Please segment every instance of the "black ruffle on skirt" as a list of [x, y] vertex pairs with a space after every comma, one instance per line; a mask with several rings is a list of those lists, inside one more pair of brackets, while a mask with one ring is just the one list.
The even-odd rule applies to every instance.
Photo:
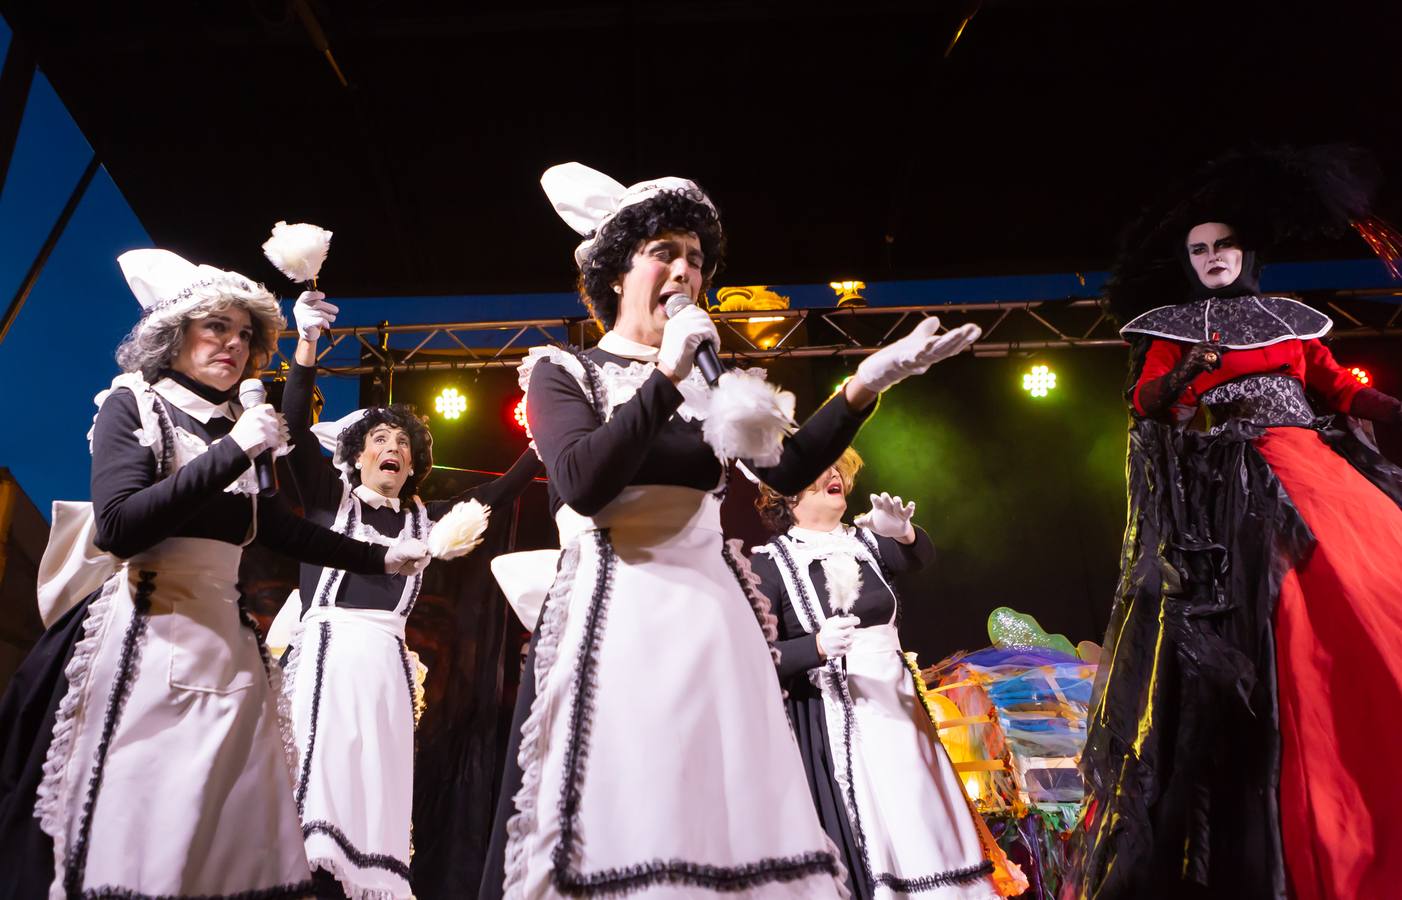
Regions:
[[821, 693], [803, 675], [789, 680], [786, 686], [789, 693], [786, 703], [805, 771], [807, 781], [821, 824], [841, 854], [848, 873], [847, 885], [853, 900], [872, 900], [871, 878], [862, 855], [853, 835], [851, 823], [837, 778], [838, 761], [833, 759]]

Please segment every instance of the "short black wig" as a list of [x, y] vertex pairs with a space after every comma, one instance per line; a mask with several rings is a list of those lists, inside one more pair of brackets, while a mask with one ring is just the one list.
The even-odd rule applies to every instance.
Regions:
[[599, 234], [579, 275], [578, 288], [581, 298], [593, 316], [605, 330], [614, 327], [620, 297], [613, 289], [614, 282], [631, 269], [633, 255], [640, 244], [659, 235], [670, 233], [695, 233], [699, 239], [703, 255], [704, 293], [723, 263], [725, 242], [718, 215], [695, 191], [680, 189], [662, 191], [647, 200], [625, 207], [606, 223]]
[[410, 437], [412, 474], [408, 476], [400, 492], [401, 498], [407, 499], [416, 495], [420, 486], [430, 473], [433, 463], [431, 434], [423, 419], [417, 415], [413, 406], [406, 404], [394, 404], [388, 407], [373, 407], [367, 410], [364, 416], [344, 429], [338, 438], [335, 462], [347, 473], [353, 486], [361, 483], [360, 472], [354, 466], [364, 449], [366, 439], [373, 429], [383, 424], [404, 430]]

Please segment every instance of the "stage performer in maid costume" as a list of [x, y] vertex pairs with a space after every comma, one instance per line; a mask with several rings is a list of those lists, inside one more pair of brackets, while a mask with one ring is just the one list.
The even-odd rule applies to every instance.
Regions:
[[[314, 564], [301, 566], [299, 590], [291, 599], [300, 622], [289, 645], [284, 685], [290, 695], [298, 758], [294, 791], [309, 860], [322, 897], [342, 894], [355, 900], [402, 900], [411, 896], [410, 869], [415, 726], [421, 706], [413, 656], [405, 644], [405, 629], [422, 585], [422, 575], [366, 575]], [[339, 311], [320, 292], [307, 291], [293, 305], [299, 339], [283, 396], [283, 407], [294, 448], [288, 459], [307, 518], [334, 531], [378, 544], [411, 538], [427, 540], [438, 557], [462, 555], [479, 542], [491, 510], [508, 507], [540, 470], [539, 458], [527, 451], [506, 475], [447, 500], [424, 502], [417, 493], [432, 468], [432, 435], [424, 422], [405, 404], [359, 410], [337, 421], [311, 425], [317, 339]]]
[[364, 544], [296, 517], [277, 499], [260, 498], [250, 460], [286, 446], [286, 426], [269, 404], [241, 408], [233, 388], [267, 362], [284, 321], [272, 294], [240, 275], [188, 262], [164, 250], [135, 250], [117, 260], [145, 312], [116, 354], [124, 372], [101, 394], [92, 431], [92, 504], [58, 504], [40, 578], [41, 611], [50, 627], [16, 675], [0, 707], [5, 742], [0, 810], [4, 881], [16, 897], [303, 897], [313, 889], [292, 792], [290, 732], [280, 728], [278, 670], [270, 663], [236, 585], [242, 548], [254, 540], [298, 559], [369, 574], [419, 571], [430, 559], [424, 541]]
[[848, 385], [791, 435], [792, 395], [779, 393], [754, 374], [726, 372], [711, 390], [694, 361], [699, 344], [719, 338], [699, 300], [723, 258], [723, 238], [715, 206], [694, 183], [668, 177], [628, 187], [572, 162], [548, 170], [541, 181], [557, 212], [585, 238], [576, 251], [582, 297], [606, 332], [596, 348], [580, 353], [557, 347], [534, 348], [520, 369], [530, 427], [546, 469], [563, 550], [538, 626], [518, 702], [524, 720], [513, 746], [521, 771], [504, 774], [502, 799], [511, 803], [504, 836], [504, 878], [493, 879], [490, 857], [482, 896], [669, 896], [837, 897], [846, 895], [843, 861], [814, 814], [770, 654], [775, 622], [737, 544], [722, 540], [718, 510], [728, 462], [742, 458], [755, 475], [786, 493], [797, 493], [838, 457], [870, 413], [881, 390], [971, 345], [979, 333], [972, 325], [938, 336], [933, 320], [871, 357]]
[[923, 701], [924, 686], [916, 664], [901, 649], [898, 630], [901, 609], [893, 578], [923, 569], [934, 560], [934, 548], [926, 532], [912, 524], [915, 505], [884, 494], [871, 496], [872, 509], [847, 526], [841, 521], [862, 458], [850, 448], [811, 485], [788, 497], [764, 485], [756, 507], [776, 538], [755, 550], [752, 563], [761, 593], [771, 602], [778, 619], [779, 673], [809, 787], [822, 825], [843, 854], [852, 895], [858, 898], [915, 896], [953, 900], [990, 900], [1023, 892], [1028, 883], [999, 849], [970, 804]]
[[[1358, 418], [1396, 427], [1402, 420], [1400, 401], [1360, 384], [1323, 342], [1334, 325], [1328, 316], [1294, 299], [1263, 294], [1258, 287], [1259, 264], [1288, 241], [1354, 225], [1392, 265], [1402, 247], [1397, 234], [1368, 214], [1368, 160], [1345, 148], [1246, 153], [1217, 161], [1131, 230], [1106, 292], [1131, 344], [1129, 476], [1130, 507], [1120, 586], [1112, 609], [1082, 763], [1091, 795], [1083, 896], [1094, 898], [1352, 898], [1396, 896], [1402, 881], [1402, 783], [1390, 765], [1402, 748], [1402, 471], [1379, 455], [1358, 428]], [[1183, 428], [1200, 406], [1207, 410], [1210, 431]]]

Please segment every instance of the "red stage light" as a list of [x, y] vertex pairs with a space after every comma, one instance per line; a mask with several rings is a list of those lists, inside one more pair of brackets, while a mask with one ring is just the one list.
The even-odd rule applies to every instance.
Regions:
[[1370, 373], [1366, 370], [1360, 367], [1354, 366], [1349, 371], [1362, 385], [1369, 385], [1372, 379]]
[[526, 399], [523, 394], [514, 407], [512, 413], [512, 420], [516, 426], [530, 437], [530, 431], [526, 414]]

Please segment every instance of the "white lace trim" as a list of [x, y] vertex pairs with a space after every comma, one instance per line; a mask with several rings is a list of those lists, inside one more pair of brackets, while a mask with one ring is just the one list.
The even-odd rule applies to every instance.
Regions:
[[50, 896], [63, 896], [62, 880], [65, 871], [68, 837], [67, 825], [71, 812], [78, 804], [74, 786], [66, 775], [80, 716], [86, 705], [91, 668], [100, 646], [105, 625], [111, 614], [112, 596], [125, 578], [126, 570], [124, 566], [105, 583], [99, 595], [90, 603], [82, 626], [83, 635], [75, 645], [72, 656], [64, 671], [68, 688], [57, 710], [51, 742], [43, 765], [41, 781], [37, 789], [34, 814], [43, 830], [53, 841], [54, 877]]
[[[175, 469], [183, 467], [209, 451], [210, 445], [197, 435], [189, 432], [178, 425], [174, 425], [175, 443]], [[224, 492], [249, 496], [257, 496], [259, 489], [255, 468], [251, 465], [223, 490]]]
[[[612, 411], [632, 398], [657, 367], [655, 363], [634, 361], [625, 366], [609, 361], [598, 365], [607, 415], [611, 418]], [[590, 397], [583, 365], [575, 354], [554, 346], [532, 347], [518, 369], [518, 381], [523, 391], [528, 391], [530, 378], [535, 365], [542, 360], [547, 360], [565, 369], [578, 383], [585, 396]], [[677, 386], [684, 399], [676, 414], [689, 421], [703, 421], [709, 412], [711, 391], [697, 368], [693, 367], [692, 372]]]
[[[138, 372], [129, 372], [116, 376], [109, 387], [95, 395], [94, 402], [98, 411], [115, 390], [128, 389], [136, 398], [141, 427], [134, 432], [141, 446], [151, 447], [158, 458], [161, 450], [161, 431], [155, 410], [156, 394]], [[97, 417], [95, 412], [87, 436], [90, 455]]]
[[319, 868], [328, 872], [338, 881], [349, 900], [400, 900], [407, 896], [408, 900], [414, 900], [414, 896], [411, 892], [406, 895], [400, 894], [390, 889], [371, 888], [358, 885], [353, 874], [348, 873], [339, 860], [328, 856], [319, 856], [308, 860], [310, 869], [314, 871]]
[[578, 571], [581, 551], [577, 542], [562, 553], [559, 570], [545, 602], [545, 609], [538, 627], [534, 670], [537, 692], [523, 726], [517, 761], [523, 773], [522, 785], [513, 798], [517, 812], [508, 820], [504, 867], [504, 900], [522, 897], [528, 863], [526, 840], [536, 829], [542, 765], [544, 760], [547, 711], [549, 706], [548, 676], [555, 663], [568, 615], [569, 602]]
[[[296, 689], [297, 673], [301, 656], [301, 646], [305, 632], [299, 621], [285, 651], [287, 662], [281, 669], [278, 681], [273, 688], [278, 691], [277, 708], [284, 755], [293, 784], [297, 784], [300, 771], [300, 748], [298, 744], [295, 723], [292, 712], [293, 699]], [[275, 662], [273, 668], [279, 668]]]

